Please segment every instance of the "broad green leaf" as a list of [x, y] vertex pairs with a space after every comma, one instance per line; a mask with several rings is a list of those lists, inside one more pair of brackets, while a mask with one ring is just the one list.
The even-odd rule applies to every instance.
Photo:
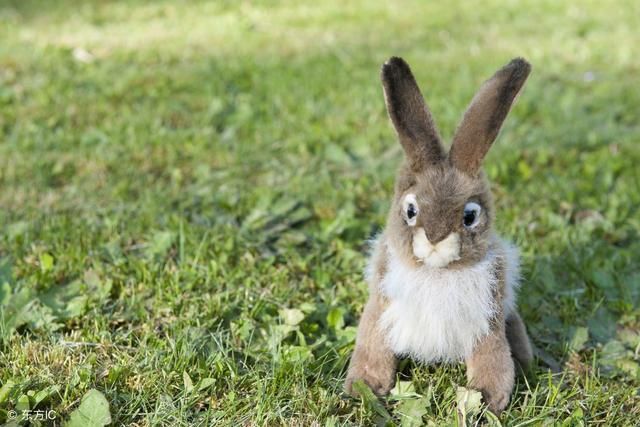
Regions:
[[30, 401], [29, 397], [25, 394], [22, 394], [18, 399], [15, 408], [19, 413], [22, 413], [23, 411], [27, 411], [31, 408]]
[[33, 403], [35, 408], [41, 403], [47, 400], [54, 395], [59, 392], [61, 386], [57, 385], [51, 385], [35, 393], [33, 397]]
[[600, 307], [596, 312], [588, 321], [588, 325], [590, 334], [596, 341], [604, 343], [608, 341], [615, 336], [616, 322], [616, 318], [606, 309], [604, 307]]
[[54, 264], [54, 260], [52, 256], [50, 254], [46, 253], [42, 253], [39, 257], [41, 271], [46, 272], [52, 269]]
[[350, 343], [354, 342], [357, 334], [357, 328], [354, 326], [348, 326], [336, 331], [336, 335], [340, 341], [341, 342]]
[[13, 389], [15, 388], [16, 384], [13, 380], [9, 380], [8, 381], [4, 383], [2, 387], [0, 389], [0, 403], [2, 403], [6, 402]]
[[295, 326], [299, 324], [305, 318], [304, 314], [301, 310], [297, 309], [282, 309], [278, 311], [280, 315], [286, 325]]
[[575, 351], [579, 351], [583, 349], [589, 338], [589, 330], [585, 327], [578, 327], [573, 330], [571, 338], [569, 342], [569, 348]]
[[628, 357], [623, 359], [618, 360], [615, 365], [621, 371], [625, 373], [632, 378], [636, 379], [640, 379], [640, 365], [637, 360], [631, 357]]
[[603, 347], [601, 353], [600, 358], [603, 363], [607, 362], [611, 362], [625, 357], [628, 353], [628, 351], [620, 341], [615, 340], [611, 340]]
[[459, 386], [456, 391], [457, 412], [458, 416], [459, 424], [463, 426], [467, 425], [467, 417], [473, 416], [479, 413], [482, 408], [482, 394], [478, 391]]
[[599, 364], [603, 369], [603, 373], [613, 373], [618, 374], [622, 373], [633, 378], [640, 378], [640, 365], [634, 356], [634, 352], [626, 348], [622, 342], [615, 340], [611, 340], [603, 347], [600, 353]]
[[88, 299], [82, 283], [78, 281], [75, 281], [63, 286], [55, 286], [45, 293], [39, 298], [43, 305], [51, 309], [55, 317], [64, 320], [80, 316], [85, 312]]
[[271, 327], [270, 329], [271, 335], [270, 333], [270, 338], [272, 346], [276, 345], [286, 338], [291, 332], [297, 329], [297, 327], [292, 325], [284, 324], [279, 324]]
[[425, 396], [420, 398], [408, 399], [403, 400], [397, 407], [395, 411], [400, 418], [401, 426], [406, 427], [415, 427], [423, 425], [422, 418], [427, 412], [427, 405], [429, 405], [429, 399]]
[[[2, 258], [0, 261], [0, 286], [7, 285], [12, 282], [12, 266], [9, 258]], [[0, 295], [0, 305], [3, 299]]]
[[333, 307], [327, 315], [327, 322], [330, 327], [334, 330], [341, 330], [344, 326], [344, 309], [340, 307]]
[[315, 311], [316, 309], [316, 305], [310, 302], [303, 302], [299, 307], [302, 312], [306, 314], [309, 314]]
[[207, 378], [200, 379], [202, 380], [198, 383], [197, 389], [198, 391], [202, 391], [208, 388], [214, 384], [216, 383], [216, 382], [215, 378], [213, 378], [207, 377]]
[[10, 295], [6, 294], [4, 297], [7, 301], [0, 313], [0, 328], [7, 337], [17, 328], [26, 324], [36, 325], [38, 320], [43, 317], [42, 309], [32, 295], [29, 289], [24, 288], [19, 291]]
[[400, 400], [401, 399], [421, 397], [422, 396], [415, 392], [415, 388], [412, 381], [397, 381], [393, 389], [391, 390], [390, 395], [391, 398]]
[[0, 307], [9, 305], [9, 302], [11, 298], [12, 290], [11, 285], [7, 282], [0, 281]]
[[354, 391], [361, 399], [364, 405], [370, 410], [374, 412], [385, 421], [391, 420], [391, 416], [384, 406], [378, 398], [365, 382], [361, 380], [357, 380], [351, 385]]
[[624, 328], [619, 330], [617, 334], [617, 338], [622, 342], [634, 350], [640, 346], [640, 332], [636, 330], [629, 328]]
[[283, 349], [284, 355], [286, 359], [290, 362], [304, 362], [312, 357], [312, 352], [309, 347], [299, 346], [288, 346]]
[[101, 300], [109, 297], [112, 287], [113, 281], [109, 278], [102, 278], [95, 270], [91, 269], [86, 271], [83, 277], [84, 282], [93, 297], [94, 294], [96, 299]]
[[175, 233], [168, 231], [161, 231], [154, 233], [145, 251], [147, 257], [151, 258], [157, 256], [161, 257], [165, 255], [172, 245], [175, 239]]
[[352, 156], [340, 145], [336, 143], [329, 143], [325, 148], [325, 156], [328, 161], [334, 163], [345, 165], [351, 164], [353, 161]]
[[55, 315], [50, 307], [43, 305], [38, 299], [32, 300], [21, 310], [17, 319], [17, 324], [22, 325], [26, 324], [30, 328], [34, 330], [41, 330], [49, 332], [55, 331], [62, 326], [60, 322], [58, 322], [59, 318]]
[[26, 232], [28, 230], [29, 224], [27, 221], [19, 221], [11, 224], [7, 226], [7, 234], [11, 239], [15, 239], [16, 237], [20, 236]]
[[183, 371], [183, 380], [184, 388], [187, 393], [190, 393], [193, 389], [194, 387], [192, 379], [186, 371]]
[[78, 408], [72, 412], [66, 427], [100, 427], [109, 425], [112, 421], [108, 402], [102, 393], [95, 389], [90, 389], [84, 396]]
[[564, 419], [561, 425], [563, 427], [568, 427], [583, 426], [585, 425], [584, 420], [584, 415], [582, 409], [579, 407], [574, 410], [570, 416]]

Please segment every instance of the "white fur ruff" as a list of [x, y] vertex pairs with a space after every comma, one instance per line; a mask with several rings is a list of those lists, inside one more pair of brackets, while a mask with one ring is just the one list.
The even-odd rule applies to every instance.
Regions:
[[504, 260], [505, 270], [505, 276], [506, 284], [503, 304], [505, 315], [505, 317], [516, 310], [517, 293], [520, 283], [520, 273], [519, 252], [517, 247], [510, 243], [503, 240], [499, 240], [500, 246]]
[[386, 332], [387, 342], [396, 355], [409, 357], [425, 363], [442, 361], [447, 362], [459, 361], [470, 356], [477, 341], [489, 332], [490, 322], [500, 308], [493, 296], [494, 289], [498, 286], [495, 265], [498, 259], [504, 257], [507, 264], [505, 299], [502, 303], [506, 314], [513, 310], [515, 303], [515, 288], [518, 276], [517, 251], [511, 246], [500, 241], [497, 250], [490, 250], [483, 260], [472, 266], [460, 269], [435, 268], [424, 265], [416, 268], [405, 265], [389, 248], [387, 271], [380, 285], [380, 290], [390, 301], [380, 319], [380, 325]]

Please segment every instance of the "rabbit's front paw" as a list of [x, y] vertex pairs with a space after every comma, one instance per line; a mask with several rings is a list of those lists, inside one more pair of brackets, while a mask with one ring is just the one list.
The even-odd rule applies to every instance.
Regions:
[[496, 414], [500, 414], [508, 405], [514, 384], [514, 371], [513, 362], [509, 359], [503, 369], [488, 369], [484, 371], [476, 372], [470, 384], [471, 387], [481, 392], [483, 397], [484, 402], [488, 405], [490, 411]]
[[394, 356], [382, 353], [375, 357], [362, 357], [362, 352], [356, 351], [353, 356], [347, 375], [345, 386], [345, 391], [352, 396], [358, 394], [353, 388], [353, 383], [358, 380], [363, 380], [377, 396], [386, 396], [395, 384], [395, 378], [396, 366]]
[[499, 414], [505, 409], [508, 404], [510, 400], [511, 390], [507, 391], [503, 390], [491, 390], [484, 388], [486, 389], [481, 390], [483, 396], [483, 400], [488, 404], [489, 410], [495, 414]]
[[362, 380], [377, 396], [384, 396], [388, 394], [395, 384], [395, 374], [387, 375], [374, 375], [371, 373], [365, 371], [363, 372], [349, 372], [349, 373], [345, 382], [345, 391], [352, 396], [356, 396], [358, 393], [353, 387], [353, 383], [358, 380]]

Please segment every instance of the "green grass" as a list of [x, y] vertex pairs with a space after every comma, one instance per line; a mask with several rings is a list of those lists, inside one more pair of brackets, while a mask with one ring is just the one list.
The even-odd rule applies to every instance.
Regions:
[[479, 83], [515, 55], [528, 57], [535, 69], [485, 165], [497, 199], [497, 229], [521, 247], [524, 278], [519, 304], [540, 358], [527, 381], [520, 379], [511, 404], [500, 420], [504, 425], [635, 425], [640, 417], [640, 214], [640, 119], [638, 2], [483, 1], [483, 8], [460, 2], [308, 2], [131, 2], [4, 0], [0, 5], [0, 383], [0, 423], [15, 409], [54, 409], [59, 423], [68, 419], [90, 389], [97, 389], [108, 399], [113, 425], [332, 425], [406, 421], [409, 412], [436, 426], [456, 423], [456, 387], [465, 384], [463, 366], [404, 367], [419, 398], [375, 402], [346, 399], [340, 392], [358, 318], [367, 295], [362, 277], [367, 239], [383, 227], [401, 151], [385, 113], [378, 74], [380, 64], [391, 55], [405, 56], [414, 70], [443, 134], [448, 138]]

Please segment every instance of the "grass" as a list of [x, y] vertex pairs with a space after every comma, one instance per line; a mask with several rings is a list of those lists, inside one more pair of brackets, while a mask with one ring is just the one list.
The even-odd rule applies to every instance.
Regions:
[[534, 64], [534, 72], [485, 164], [497, 198], [497, 229], [520, 246], [525, 277], [519, 304], [540, 357], [529, 378], [520, 380], [510, 406], [499, 421], [506, 425], [636, 425], [640, 416], [640, 243], [640, 124], [638, 2], [487, 1], [480, 8], [464, 2], [315, 2], [129, 2], [5, 0], [0, 5], [0, 406], [0, 422], [9, 421], [12, 410], [52, 409], [58, 425], [70, 418], [85, 396], [105, 396], [113, 425], [329, 425], [419, 422], [441, 425], [456, 424], [456, 387], [465, 384], [463, 366], [405, 366], [402, 386], [412, 386], [415, 394], [399, 391], [385, 402], [346, 399], [340, 392], [358, 318], [367, 295], [361, 272], [365, 262], [365, 240], [383, 227], [401, 151], [386, 117], [378, 77], [379, 66], [389, 55], [401, 55], [411, 63], [443, 134], [448, 138], [481, 81], [514, 56], [525, 56]]

